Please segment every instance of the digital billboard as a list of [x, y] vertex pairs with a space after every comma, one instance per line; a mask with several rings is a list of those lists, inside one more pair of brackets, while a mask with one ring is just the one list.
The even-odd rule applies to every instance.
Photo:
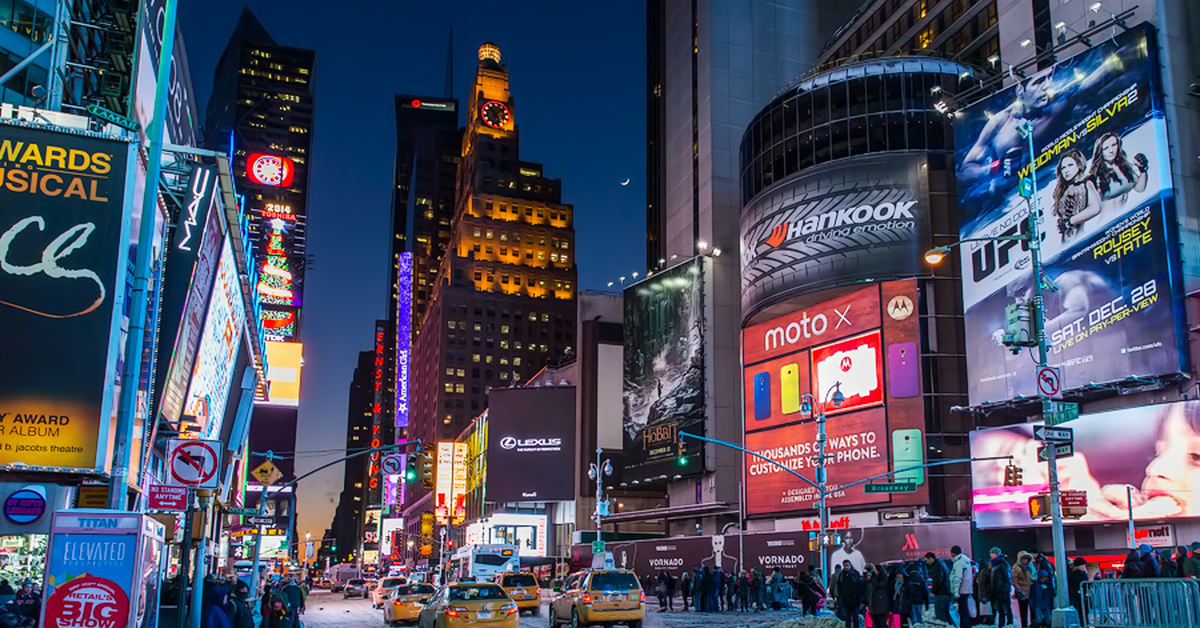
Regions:
[[[1087, 492], [1087, 513], [1080, 522], [1126, 522], [1131, 510], [1135, 521], [1200, 516], [1200, 477], [1195, 460], [1200, 441], [1200, 400], [1143, 406], [1085, 415], [1064, 425], [1074, 431], [1074, 455], [1057, 459], [1060, 489]], [[974, 520], [980, 528], [1025, 527], [1043, 523], [1028, 516], [1028, 497], [1048, 491], [1047, 464], [1038, 460], [1038, 449], [1042, 443], [1033, 438], [1034, 423], [975, 431], [970, 434], [971, 457], [1009, 456], [1022, 471], [1022, 486], [1004, 486], [1006, 459], [972, 462]]]
[[232, 380], [245, 325], [245, 309], [236, 262], [230, 242], [227, 238], [223, 245], [199, 347], [183, 411], [184, 421], [200, 428], [200, 438], [216, 438], [220, 433], [232, 384]]
[[246, 176], [252, 182], [258, 185], [274, 187], [287, 187], [293, 184], [295, 172], [295, 162], [288, 157], [262, 153], [250, 153], [246, 159]]
[[453, 505], [451, 500], [453, 491], [454, 443], [449, 441], [437, 442], [435, 468], [435, 516], [439, 525], [446, 525], [449, 521]]
[[493, 389], [488, 395], [487, 442], [487, 497], [489, 501], [506, 502], [570, 500], [574, 498], [576, 429], [575, 420], [575, 388], [567, 385], [531, 388]]
[[108, 384], [117, 378], [118, 340], [124, 282], [128, 264], [124, 249], [131, 232], [128, 193], [132, 183], [132, 150], [127, 142], [0, 124], [0, 324], [4, 359], [0, 361], [0, 464], [23, 463], [29, 466], [89, 470], [104, 467], [107, 445], [99, 436], [106, 434], [116, 395]]
[[[1177, 229], [1154, 31], [1144, 24], [1107, 40], [958, 113], [954, 124], [961, 239], [974, 239], [1016, 235], [1028, 231], [1028, 208], [1019, 191], [1019, 180], [1031, 174], [1028, 143], [1016, 130], [1017, 123], [1032, 121], [1038, 189], [1034, 192], [1043, 211], [1041, 248], [1048, 288], [1045, 292], [1045, 323], [1050, 365], [1060, 367], [1065, 390], [1142, 375], [1173, 373], [1184, 370], [1184, 333]], [[1029, 250], [1026, 241], [964, 242], [961, 251], [970, 401], [975, 404], [1034, 394], [1034, 359], [1003, 346], [1006, 307], [1032, 298]]]
[[[904, 505], [922, 503], [926, 490], [923, 471], [904, 471], [878, 482], [905, 481], [919, 485], [915, 493], [866, 493], [863, 485], [842, 490], [841, 486], [893, 470], [917, 466], [924, 462], [924, 410], [916, 279], [909, 279], [826, 293], [827, 299], [743, 330], [744, 441], [747, 449], [815, 481], [818, 427], [813, 418], [823, 410], [826, 415], [829, 503], [833, 507], [881, 503]], [[817, 508], [819, 490], [757, 456], [745, 456], [746, 512], [751, 515], [810, 510]], [[839, 406], [833, 402], [838, 391], [843, 399]]]
[[843, 163], [834, 163], [804, 170], [804, 175], [776, 185], [752, 200], [741, 213], [742, 305], [743, 317], [748, 318], [763, 307], [802, 291], [810, 292], [856, 281], [889, 279], [924, 274], [922, 255], [929, 238], [929, 206], [924, 155], [863, 155]]
[[268, 405], [278, 405], [298, 408], [299, 403], [301, 372], [303, 361], [303, 343], [266, 341], [265, 346], [268, 368], [267, 378], [269, 385]]
[[699, 257], [666, 270], [627, 288], [624, 293], [624, 320], [623, 449], [626, 461], [623, 479], [645, 481], [703, 472], [702, 444], [694, 439], [685, 440], [687, 463], [681, 466], [677, 461], [678, 433], [682, 431], [703, 435], [707, 413], [705, 360], [708, 322], [705, 312], [706, 259]]
[[[262, 305], [300, 307], [302, 303], [301, 278], [295, 267], [303, 264], [296, 254], [296, 238], [302, 235], [303, 230], [294, 217], [290, 220], [278, 217], [264, 217], [260, 232], [263, 242], [261, 254], [263, 260], [260, 267], [258, 288], [259, 300]], [[271, 205], [282, 206], [277, 203], [268, 203], [268, 212]]]
[[409, 401], [410, 383], [409, 379], [411, 351], [412, 293], [412, 252], [401, 252], [398, 257], [397, 311], [396, 322], [395, 383], [395, 411], [394, 415], [397, 440], [403, 436], [401, 430], [409, 426]]
[[[138, 58], [136, 64], [137, 73], [132, 116], [141, 124], [141, 135], [144, 140], [152, 119], [158, 79], [157, 74], [165, 22], [166, 0], [143, 0], [139, 17]], [[176, 27], [170, 69], [164, 135], [164, 140], [176, 145], [189, 146], [199, 145], [196, 133], [196, 99], [182, 29]]]

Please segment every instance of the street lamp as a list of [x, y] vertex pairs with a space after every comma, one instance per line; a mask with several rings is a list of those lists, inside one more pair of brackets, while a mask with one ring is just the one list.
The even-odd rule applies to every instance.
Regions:
[[[1033, 298], [1028, 306], [1034, 327], [1033, 334], [1038, 352], [1037, 370], [1047, 366], [1048, 360], [1048, 351], [1045, 333], [1045, 319], [1043, 293], [1044, 282], [1040, 253], [1041, 231], [1041, 213], [1037, 193], [1036, 155], [1033, 124], [1028, 119], [1017, 122], [1016, 128], [1020, 136], [1027, 141], [1031, 167], [1028, 181], [1020, 181], [1020, 189], [1029, 207], [1027, 232], [1016, 236], [1000, 236], [960, 240], [949, 245], [937, 247], [926, 252], [925, 259], [931, 264], [937, 264], [947, 255], [951, 248], [966, 242], [983, 241], [1018, 240], [1026, 242], [1030, 252]], [[1055, 607], [1052, 624], [1057, 627], [1078, 627], [1080, 622], [1077, 612], [1069, 603], [1068, 597], [1066, 556], [1056, 455], [1051, 454], [1047, 463], [1050, 494], [1050, 508], [1052, 519], [1052, 532], [1057, 585], [1055, 589]], [[1041, 394], [1043, 415], [1047, 410], [1048, 399]], [[1021, 346], [1020, 340], [1014, 340], [1012, 345]]]
[[[826, 470], [826, 447], [827, 440], [825, 408], [831, 403], [836, 409], [844, 403], [845, 398], [840, 389], [840, 382], [835, 382], [825, 395], [825, 403], [817, 407], [816, 420], [818, 427], [817, 443], [818, 443], [816, 482], [819, 488], [819, 499], [818, 512], [820, 527], [818, 542], [819, 548], [822, 586], [827, 590], [828, 584], [827, 546], [826, 539], [829, 517], [827, 502], [828, 492]], [[806, 392], [801, 395], [800, 411], [802, 416], [808, 417], [813, 415], [815, 399], [811, 393]]]
[[601, 526], [602, 516], [609, 514], [609, 502], [603, 498], [603, 477], [611, 476], [613, 471], [610, 459], [601, 460], [602, 448], [596, 447], [596, 462], [589, 464], [588, 477], [596, 482], [596, 504], [593, 516], [596, 526], [596, 541], [602, 541], [602, 531]]

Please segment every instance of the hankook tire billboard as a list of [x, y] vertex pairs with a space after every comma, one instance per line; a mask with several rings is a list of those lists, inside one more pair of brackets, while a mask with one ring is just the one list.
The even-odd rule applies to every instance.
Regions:
[[487, 427], [488, 436], [486, 497], [488, 501], [505, 502], [569, 500], [573, 498], [576, 432], [575, 419], [575, 388], [571, 386], [547, 386], [534, 388], [494, 389], [489, 393]]
[[922, 274], [922, 253], [928, 237], [929, 205], [925, 173], [927, 161], [922, 153], [863, 156], [805, 170], [804, 174], [765, 190], [744, 208], [741, 216], [742, 302], [743, 320], [747, 320], [764, 306], [784, 300], [801, 290], [808, 292], [869, 279], [881, 280]]

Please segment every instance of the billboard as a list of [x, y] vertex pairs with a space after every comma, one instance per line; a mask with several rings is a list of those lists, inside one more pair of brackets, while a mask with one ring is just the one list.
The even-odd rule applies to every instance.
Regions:
[[[1028, 209], [1018, 190], [1020, 178], [1031, 175], [1027, 143], [1015, 130], [1024, 119], [1033, 122], [1038, 188], [1034, 191], [1043, 210], [1041, 246], [1046, 275], [1055, 285], [1046, 292], [1045, 315], [1050, 364], [1062, 368], [1063, 389], [1070, 390], [1138, 375], [1174, 373], [1184, 369], [1185, 341], [1177, 231], [1154, 31], [1142, 24], [960, 112], [954, 123], [961, 239], [1017, 235], [1027, 230]], [[1028, 243], [1017, 241], [964, 242], [961, 251], [970, 401], [975, 404], [1034, 394], [1034, 361], [1002, 346], [1006, 306], [1031, 299]]]
[[703, 435], [707, 413], [705, 356], [707, 339], [705, 258], [698, 257], [657, 274], [626, 289], [624, 293], [624, 322], [623, 447], [626, 463], [622, 478], [626, 481], [644, 481], [703, 472], [702, 445], [694, 439], [686, 441], [687, 465], [678, 465], [676, 444], [680, 430]]
[[[139, 15], [139, 46], [136, 70], [133, 117], [141, 124], [143, 140], [153, 116], [158, 66], [165, 23], [166, 0], [144, 0]], [[164, 140], [176, 145], [195, 146], [199, 144], [196, 132], [196, 99], [182, 29], [176, 27], [174, 48], [171, 60], [164, 134]]]
[[741, 214], [742, 312], [746, 319], [764, 306], [782, 300], [795, 293], [813, 291], [859, 281], [906, 277], [925, 273], [921, 256], [928, 241], [930, 207], [926, 181], [925, 156], [918, 154], [864, 156], [806, 170], [804, 175], [772, 187], [749, 203]]
[[493, 389], [488, 396], [487, 455], [488, 476], [486, 482], [488, 501], [505, 502], [570, 500], [574, 498], [576, 425], [575, 420], [575, 388], [566, 386], [552, 387]]
[[[916, 279], [908, 279], [835, 293], [825, 300], [743, 330], [744, 443], [747, 448], [815, 481], [818, 426], [812, 417], [823, 410], [827, 417], [827, 477], [830, 489], [829, 504], [834, 507], [869, 504], [911, 505], [925, 500], [924, 472], [900, 472], [894, 480], [916, 482], [916, 493], [867, 494], [863, 485], [840, 491], [838, 487], [890, 471], [924, 463], [924, 410]], [[746, 513], [750, 516], [816, 509], [820, 491], [776, 466], [755, 456], [745, 456]], [[836, 391], [845, 399], [838, 407], [831, 403]]]
[[[158, 412], [161, 419], [178, 429], [190, 376], [193, 370], [224, 239], [217, 204], [212, 202], [217, 185], [215, 169], [198, 166], [194, 171], [189, 186], [189, 195], [186, 207], [187, 214], [175, 230], [175, 236], [168, 254], [168, 268], [165, 280], [163, 304], [163, 349], [171, 348], [168, 358], [159, 363], [164, 370]], [[172, 318], [166, 310], [176, 300], [175, 295], [179, 295], [179, 312]]]
[[0, 363], [0, 465], [19, 463], [37, 467], [89, 469], [103, 468], [108, 445], [99, 436], [109, 434], [108, 424], [116, 397], [108, 384], [117, 378], [118, 333], [127, 263], [125, 248], [131, 229], [127, 192], [132, 182], [132, 150], [127, 142], [0, 124], [0, 326], [4, 359]]
[[[1088, 510], [1081, 522], [1128, 521], [1131, 494], [1133, 519], [1144, 520], [1200, 516], [1200, 472], [1196, 472], [1195, 451], [1200, 442], [1200, 400], [1145, 406], [1085, 415], [1065, 425], [1074, 429], [1074, 455], [1057, 460], [1061, 489], [1086, 491]], [[1041, 443], [1033, 438], [1034, 423], [971, 432], [970, 441], [972, 457], [1013, 456], [1013, 463], [1023, 469], [1023, 486], [1004, 487], [1005, 460], [972, 462], [973, 505], [975, 522], [982, 528], [1040, 525], [1028, 516], [1028, 497], [1048, 490], [1047, 464], [1038, 460], [1037, 451]]]
[[403, 437], [402, 430], [409, 426], [409, 393], [410, 389], [409, 372], [411, 351], [412, 295], [412, 252], [401, 252], [398, 257], [398, 265], [395, 371], [395, 411], [394, 416], [397, 440]]
[[273, 341], [265, 341], [268, 369], [267, 377], [269, 385], [268, 405], [279, 405], [298, 408], [299, 402], [301, 371], [303, 363], [303, 344], [296, 342], [289, 343]]
[[518, 546], [521, 557], [546, 557], [548, 549], [548, 519], [547, 515], [507, 513], [496, 513], [488, 518], [471, 524], [466, 527], [465, 544], [510, 544]]
[[200, 438], [211, 439], [220, 434], [245, 325], [245, 310], [236, 262], [230, 241], [226, 240], [223, 246], [200, 343], [183, 411], [184, 420], [201, 428]]
[[447, 525], [451, 514], [454, 458], [454, 443], [446, 441], [437, 442], [435, 468], [435, 516], [438, 524]]

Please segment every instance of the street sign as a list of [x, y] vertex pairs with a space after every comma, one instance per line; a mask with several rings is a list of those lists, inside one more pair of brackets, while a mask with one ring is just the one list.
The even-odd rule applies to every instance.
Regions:
[[1019, 188], [1018, 186], [1019, 195], [1027, 199], [1033, 196], [1034, 192], [1032, 179], [1028, 177], [1021, 177], [1019, 181]]
[[258, 525], [273, 526], [275, 523], [275, 518], [270, 516], [252, 516], [248, 518], [248, 522], [253, 525]]
[[111, 123], [135, 133], [141, 131], [141, 125], [137, 121], [95, 104], [87, 106], [87, 112], [92, 116]]
[[1061, 371], [1057, 368], [1046, 366], [1038, 366], [1036, 373], [1038, 394], [1044, 397], [1057, 398], [1061, 397]]
[[187, 510], [189, 503], [188, 497], [189, 489], [185, 487], [151, 484], [147, 494], [149, 510], [166, 511], [183, 511]]
[[601, 540], [596, 540], [592, 542], [592, 550], [593, 554], [597, 554], [602, 553], [606, 551], [606, 543]]
[[1046, 494], [1038, 494], [1030, 497], [1028, 501], [1029, 513], [1031, 519], [1038, 519], [1047, 518], [1051, 516], [1049, 504], [1049, 496]]
[[1051, 448], [1054, 448], [1054, 458], [1072, 457], [1074, 452], [1072, 443], [1060, 443], [1058, 444], [1050, 444], [1040, 447], [1038, 451], [1038, 455], [1039, 461], [1046, 462], [1050, 460], [1051, 454]]
[[384, 475], [393, 475], [401, 473], [403, 468], [403, 454], [390, 454], [383, 457], [381, 463], [381, 469]]
[[865, 493], [895, 493], [916, 492], [916, 483], [908, 482], [895, 482], [893, 483], [885, 483], [865, 484]]
[[1068, 428], [1056, 427], [1034, 426], [1033, 431], [1034, 438], [1040, 441], [1051, 443], [1069, 443], [1073, 442], [1073, 428]]
[[252, 471], [251, 474], [262, 486], [266, 487], [274, 484], [282, 477], [282, 473], [278, 469], [271, 460], [267, 460]]
[[1048, 426], [1058, 425], [1079, 418], [1079, 404], [1068, 402], [1043, 402], [1043, 417], [1044, 423]]
[[219, 452], [223, 446], [222, 441], [212, 440], [182, 439], [173, 438], [168, 440], [166, 465], [169, 484], [183, 487], [203, 489], [214, 489], [218, 487]]
[[234, 508], [229, 510], [229, 514], [235, 516], [253, 516], [258, 514], [258, 510], [255, 508]]

